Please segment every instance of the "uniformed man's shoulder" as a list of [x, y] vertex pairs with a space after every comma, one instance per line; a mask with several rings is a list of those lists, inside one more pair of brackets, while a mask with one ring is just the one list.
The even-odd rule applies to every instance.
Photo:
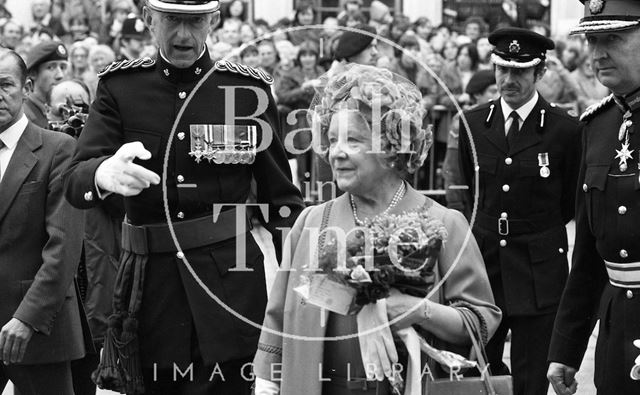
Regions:
[[215, 63], [214, 67], [216, 71], [227, 73], [231, 73], [237, 75], [264, 82], [268, 85], [271, 85], [275, 82], [272, 76], [262, 70], [253, 67], [238, 63], [233, 62], [226, 60], [220, 60]]
[[496, 104], [495, 105], [494, 101], [489, 101], [489, 102], [477, 105], [471, 108], [466, 110], [463, 112], [465, 115], [478, 114], [487, 113], [485, 112], [491, 111], [492, 108], [495, 108]]
[[580, 121], [587, 122], [603, 111], [608, 108], [614, 104], [613, 95], [614, 94], [610, 94], [598, 103], [592, 105], [587, 108], [580, 117]]
[[548, 115], [552, 117], [555, 116], [562, 118], [571, 122], [577, 124], [579, 123], [579, 119], [575, 116], [568, 112], [567, 110], [557, 106], [553, 103], [551, 103], [550, 102], [548, 110]]
[[102, 79], [109, 76], [125, 73], [139, 72], [152, 69], [156, 62], [155, 60], [149, 57], [145, 57], [132, 60], [124, 60], [113, 62], [107, 66], [100, 72], [98, 73], [98, 77]]

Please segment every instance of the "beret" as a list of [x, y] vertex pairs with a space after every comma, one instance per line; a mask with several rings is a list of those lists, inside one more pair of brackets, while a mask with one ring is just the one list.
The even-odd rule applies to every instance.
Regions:
[[546, 59], [546, 51], [555, 48], [554, 42], [550, 39], [532, 31], [520, 28], [503, 28], [492, 32], [488, 37], [490, 44], [494, 45], [491, 58], [493, 63], [504, 67], [523, 68], [533, 67]]
[[29, 71], [42, 64], [49, 61], [64, 60], [68, 60], [68, 52], [64, 44], [58, 41], [43, 41], [35, 46], [28, 52], [26, 64]]
[[359, 24], [353, 28], [370, 33], [371, 35], [364, 33], [349, 31], [345, 31], [340, 37], [335, 52], [335, 58], [338, 60], [346, 59], [356, 55], [363, 51], [374, 39], [373, 35], [377, 33], [376, 29], [368, 25], [363, 24]]
[[466, 87], [466, 92], [470, 95], [480, 94], [484, 92], [485, 89], [491, 85], [496, 84], [495, 74], [493, 70], [480, 70], [473, 74]]

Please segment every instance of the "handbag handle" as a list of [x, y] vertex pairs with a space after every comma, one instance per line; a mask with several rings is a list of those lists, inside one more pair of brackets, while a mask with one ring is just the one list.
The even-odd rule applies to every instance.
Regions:
[[474, 349], [475, 350], [480, 373], [488, 395], [496, 395], [495, 390], [490, 380], [491, 375], [486, 360], [487, 359], [485, 350], [476, 330], [472, 318], [468, 315], [473, 313], [466, 309], [461, 309], [460, 311], [464, 325], [468, 332]]

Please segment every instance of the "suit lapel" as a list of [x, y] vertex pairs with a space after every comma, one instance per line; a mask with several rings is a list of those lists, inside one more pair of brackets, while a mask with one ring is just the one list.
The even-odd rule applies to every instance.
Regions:
[[29, 123], [19, 140], [0, 184], [0, 222], [2, 221], [12, 203], [25, 180], [39, 159], [33, 152], [42, 145], [42, 138], [35, 129], [33, 125]]
[[502, 153], [507, 154], [508, 150], [506, 138], [504, 128], [504, 119], [499, 99], [494, 101], [495, 105], [492, 116], [491, 117], [489, 126], [485, 130], [485, 135], [488, 140], [499, 149]]
[[509, 151], [510, 157], [530, 147], [542, 142], [542, 137], [540, 129], [539, 131], [539, 126], [541, 119], [541, 108], [548, 112], [548, 106], [545, 106], [546, 103], [543, 98], [539, 96], [537, 103], [523, 124]]

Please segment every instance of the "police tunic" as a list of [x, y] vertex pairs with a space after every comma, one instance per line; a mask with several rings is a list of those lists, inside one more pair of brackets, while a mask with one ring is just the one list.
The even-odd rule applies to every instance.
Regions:
[[[633, 340], [640, 338], [640, 283], [638, 279], [640, 256], [640, 165], [638, 161], [640, 150], [640, 110], [638, 93], [633, 96], [616, 100], [610, 96], [584, 113], [583, 153], [577, 195], [576, 220], [576, 238], [572, 270], [558, 312], [551, 344], [549, 359], [579, 369], [596, 319], [600, 319], [598, 338], [595, 355], [595, 383], [599, 394], [640, 394], [640, 382], [631, 380], [630, 371], [640, 350], [633, 346]], [[623, 145], [628, 142], [627, 150]]]
[[468, 201], [473, 202], [477, 184], [478, 197], [476, 216], [471, 218], [474, 234], [481, 250], [497, 304], [507, 315], [526, 316], [551, 313], [556, 310], [568, 273], [566, 224], [574, 217], [574, 195], [579, 163], [579, 126], [576, 120], [539, 97], [535, 106], [522, 125], [515, 142], [508, 148], [500, 100], [495, 100], [464, 113], [470, 127], [479, 168], [479, 183], [475, 180], [473, 154], [466, 127], [461, 121], [459, 138], [460, 164], [465, 184], [470, 186]]
[[[263, 218], [266, 228], [272, 233], [276, 249], [280, 245], [283, 232], [292, 225], [303, 206], [301, 195], [290, 179], [290, 171], [284, 149], [278, 138], [278, 116], [276, 106], [268, 85], [269, 77], [255, 70], [224, 63], [215, 65], [206, 53], [189, 68], [177, 69], [161, 58], [113, 63], [101, 78], [87, 122], [71, 166], [65, 175], [66, 196], [77, 208], [90, 208], [101, 203], [94, 182], [95, 172], [100, 163], [115, 153], [123, 143], [140, 141], [151, 154], [150, 160], [135, 160], [137, 164], [166, 177], [166, 210], [162, 184], [145, 189], [139, 195], [124, 198], [127, 220], [134, 225], [167, 224], [167, 214], [173, 223], [211, 216], [214, 204], [244, 204], [249, 197], [255, 180], [256, 202], [268, 204], [268, 218]], [[262, 253], [250, 233], [246, 233], [245, 266], [252, 271], [236, 271], [236, 245], [234, 237], [181, 252], [150, 253], [145, 273], [139, 332], [143, 367], [171, 368], [175, 362], [182, 370], [193, 360], [192, 347], [197, 344], [206, 365], [247, 357], [255, 352], [266, 301]], [[217, 164], [193, 155], [194, 129], [226, 124], [257, 126], [259, 147], [264, 140], [266, 148], [258, 152], [252, 164]], [[182, 253], [204, 285], [218, 300], [211, 298], [186, 268]], [[236, 228], [216, 230], [235, 237]], [[180, 243], [199, 235], [177, 235]], [[213, 68], [213, 73], [206, 79], [202, 78]], [[251, 326], [243, 317], [259, 327]]]

